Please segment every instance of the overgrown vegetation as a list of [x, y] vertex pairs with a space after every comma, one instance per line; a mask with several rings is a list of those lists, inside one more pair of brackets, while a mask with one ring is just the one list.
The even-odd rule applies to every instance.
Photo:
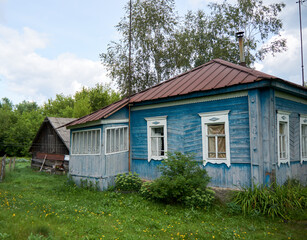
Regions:
[[301, 186], [297, 181], [289, 180], [284, 184], [280, 186], [275, 183], [268, 187], [264, 186], [255, 185], [254, 188], [249, 187], [241, 189], [244, 191], [237, 191], [233, 199], [233, 203], [238, 205], [242, 211], [245, 215], [253, 215], [260, 214], [268, 216], [273, 218], [278, 217], [288, 220], [299, 215], [303, 215], [307, 205], [307, 188]]
[[133, 191], [138, 192], [140, 189], [142, 185], [142, 181], [138, 174], [129, 172], [127, 175], [126, 173], [117, 175], [115, 181], [115, 186], [118, 191]]
[[166, 203], [178, 203], [190, 206], [199, 207], [210, 206], [214, 198], [214, 192], [208, 189], [207, 185], [210, 179], [205, 169], [201, 168], [198, 162], [195, 161], [192, 154], [183, 154], [179, 152], [168, 153], [167, 159], [163, 160], [161, 165], [157, 166], [161, 172], [161, 176], [152, 182], [144, 185], [141, 190], [141, 195], [148, 199], [160, 201]]
[[29, 166], [30, 162], [18, 162], [14, 172], [7, 171], [5, 181], [0, 184], [0, 239], [19, 240], [36, 239], [125, 239], [131, 240], [138, 239], [191, 239], [303, 239], [306, 232], [305, 225], [300, 222], [291, 222], [285, 223], [279, 219], [272, 219], [259, 216], [246, 216], [229, 214], [223, 206], [217, 205], [209, 209], [199, 208], [189, 208], [178, 205], [163, 204], [145, 200], [137, 193], [126, 194], [112, 191], [99, 192], [79, 187], [72, 183], [67, 181], [67, 177], [58, 175], [50, 175], [45, 173], [33, 171]]
[[[130, 12], [129, 1], [127, 1], [125, 14], [116, 27], [119, 37], [118, 41], [113, 41], [108, 44], [107, 51], [100, 55], [102, 62], [106, 67], [109, 75], [118, 86], [123, 95], [127, 95], [131, 87], [132, 94], [168, 79], [173, 76], [205, 63], [217, 57], [234, 63], [240, 63], [238, 44], [235, 33], [241, 31], [245, 31], [244, 42], [245, 60], [248, 66], [252, 66], [256, 60], [261, 60], [269, 54], [273, 55], [286, 50], [286, 40], [281, 37], [282, 23], [280, 16], [285, 4], [279, 1], [268, 4], [261, 0], [246, 0], [228, 1], [210, 3], [205, 10], [189, 11], [183, 16], [177, 13], [174, 0], [136, 0], [132, 2], [131, 17], [132, 34], [131, 42], [129, 32]], [[131, 50], [131, 72], [129, 73], [129, 50]], [[127, 76], [131, 76], [131, 85], [127, 80]], [[273, 36], [274, 40], [268, 41]]]
[[38, 106], [38, 103], [25, 101], [15, 105], [7, 98], [0, 99], [0, 156], [6, 154], [10, 156], [29, 156], [29, 148], [43, 120], [46, 116], [51, 117], [64, 117], [68, 118], [75, 117], [80, 117], [88, 114], [112, 103], [120, 99], [120, 95], [110, 88], [110, 86], [98, 84], [94, 88], [83, 88], [80, 92], [76, 92], [74, 96], [65, 96], [62, 94], [57, 94], [55, 99], [50, 99], [42, 106]]

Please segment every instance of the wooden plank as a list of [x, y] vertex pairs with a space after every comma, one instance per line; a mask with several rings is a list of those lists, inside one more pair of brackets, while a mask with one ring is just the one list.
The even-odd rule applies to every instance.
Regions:
[[9, 171], [11, 171], [12, 158], [11, 156], [9, 163]]
[[15, 158], [14, 156], [13, 161], [13, 171], [15, 168], [16, 156]]
[[2, 182], [5, 177], [5, 171], [6, 159], [6, 155], [4, 155], [1, 161], [0, 176], [0, 182]]
[[45, 157], [40, 169], [41, 172], [44, 165], [47, 155], [45, 155]]
[[53, 154], [46, 152], [47, 153], [37, 152], [36, 154], [36, 158], [40, 159], [44, 159], [45, 155], [47, 155], [47, 159], [50, 160], [64, 160], [65, 155], [61, 154]]

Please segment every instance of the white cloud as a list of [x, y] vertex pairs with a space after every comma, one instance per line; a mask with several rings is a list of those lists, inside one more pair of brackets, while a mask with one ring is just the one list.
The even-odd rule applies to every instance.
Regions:
[[[298, 84], [302, 84], [301, 75], [301, 67], [300, 54], [301, 54], [299, 33], [294, 31], [288, 31], [283, 33], [282, 31], [281, 36], [287, 39], [287, 46], [288, 48], [286, 52], [276, 54], [275, 57], [269, 55], [260, 63], [255, 64], [256, 69], [267, 73]], [[303, 32], [304, 32], [304, 39], [307, 39], [307, 28], [305, 28]], [[305, 40], [304, 44], [303, 49], [307, 49], [307, 43]]]
[[1, 83], [0, 98], [6, 96], [10, 98], [15, 104], [23, 100], [35, 101], [41, 104], [49, 98], [54, 98], [57, 93], [73, 94], [84, 86], [91, 87], [98, 83], [105, 83], [110, 81], [106, 76], [106, 72], [100, 62], [79, 58], [75, 55], [70, 53], [65, 53], [61, 54], [54, 59], [49, 59], [42, 56], [37, 53], [37, 49], [47, 48], [49, 42], [47, 36], [37, 32], [29, 28], [24, 28], [22, 32], [17, 31], [0, 25], [0, 73]]

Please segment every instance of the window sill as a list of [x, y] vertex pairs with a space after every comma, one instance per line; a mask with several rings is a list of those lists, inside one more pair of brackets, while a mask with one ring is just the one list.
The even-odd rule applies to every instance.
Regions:
[[216, 164], [226, 164], [228, 168], [229, 166], [230, 168], [230, 161], [226, 159], [204, 159], [203, 162], [204, 167], [207, 163]]
[[279, 158], [278, 163], [279, 168], [281, 164], [288, 164], [290, 167], [290, 159], [280, 159]]
[[128, 152], [128, 150], [122, 150], [124, 151], [113, 152], [109, 153], [105, 153], [106, 156], [111, 155], [117, 154], [121, 153]]

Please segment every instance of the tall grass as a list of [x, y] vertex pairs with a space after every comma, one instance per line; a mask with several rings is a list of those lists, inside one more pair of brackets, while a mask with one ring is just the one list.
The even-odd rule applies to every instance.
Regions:
[[273, 218], [280, 217], [287, 220], [291, 219], [294, 215], [300, 212], [303, 213], [306, 208], [307, 194], [306, 187], [303, 187], [299, 184], [291, 184], [291, 181], [290, 181], [284, 185], [278, 185], [275, 183], [268, 187], [259, 185], [255, 185], [254, 188], [248, 187], [242, 188], [242, 191], [238, 191], [234, 196], [233, 201], [236, 204], [240, 205], [243, 213], [245, 214], [254, 215], [258, 213], [269, 216]]
[[274, 220], [260, 216], [254, 217], [239, 215], [232, 215], [227, 212], [222, 205], [216, 205], [211, 209], [183, 207], [179, 205], [167, 205], [144, 200], [141, 196], [135, 193], [126, 194], [108, 191], [104, 192], [98, 192], [91, 189], [79, 188], [67, 180], [67, 176], [52, 175], [35, 171], [30, 168], [30, 162], [16, 164], [15, 171], [8, 172], [4, 182], [0, 183], [0, 239], [18, 240], [39, 239], [48, 239], [52, 240], [63, 239], [114, 239], [132, 240], [139, 239], [143, 240], [158, 239], [190, 240], [203, 239], [303, 239], [305, 235], [305, 225], [298, 223], [282, 223], [279, 218]]

